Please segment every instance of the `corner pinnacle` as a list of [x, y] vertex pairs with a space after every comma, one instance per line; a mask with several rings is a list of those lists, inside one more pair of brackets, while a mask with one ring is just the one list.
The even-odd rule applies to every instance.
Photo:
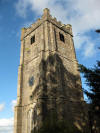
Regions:
[[46, 8], [42, 11], [45, 13], [42, 13], [46, 16], [50, 15], [50, 10], [47, 8]]

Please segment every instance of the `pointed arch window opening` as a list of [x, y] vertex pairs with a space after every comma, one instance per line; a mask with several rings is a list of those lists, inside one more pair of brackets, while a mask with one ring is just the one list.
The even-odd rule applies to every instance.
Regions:
[[59, 36], [61, 41], [65, 43], [65, 40], [64, 35], [59, 32]]
[[36, 35], [32, 36], [30, 42], [31, 40], [31, 46], [34, 42], [35, 44], [35, 36]]

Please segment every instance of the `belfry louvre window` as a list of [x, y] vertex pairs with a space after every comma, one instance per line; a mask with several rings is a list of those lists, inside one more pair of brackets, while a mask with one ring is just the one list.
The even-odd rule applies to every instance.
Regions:
[[32, 36], [30, 42], [31, 40], [31, 44], [33, 44], [35, 41], [35, 36], [36, 35]]
[[60, 40], [63, 42], [65, 42], [64, 35], [60, 33], [59, 34]]

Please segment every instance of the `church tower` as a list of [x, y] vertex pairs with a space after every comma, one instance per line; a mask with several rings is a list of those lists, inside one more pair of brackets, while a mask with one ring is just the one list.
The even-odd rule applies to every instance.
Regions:
[[57, 119], [64, 119], [73, 123], [78, 129], [83, 131], [85, 128], [83, 108], [83, 103], [84, 103], [80, 77], [80, 74], [78, 70], [78, 63], [76, 58], [73, 40], [72, 28], [70, 24], [65, 25], [58, 21], [50, 15], [50, 11], [46, 8], [44, 11], [43, 16], [28, 28], [22, 28], [21, 39], [21, 44], [20, 63], [18, 73], [18, 79], [17, 100], [17, 104], [15, 108], [14, 129], [14, 133], [30, 133], [35, 130], [39, 128], [42, 124], [44, 120], [54, 112], [57, 114]]

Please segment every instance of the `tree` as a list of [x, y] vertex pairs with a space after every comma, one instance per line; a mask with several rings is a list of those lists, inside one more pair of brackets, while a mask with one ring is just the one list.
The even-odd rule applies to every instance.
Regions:
[[[97, 61], [97, 64], [93, 67], [95, 68], [88, 69], [90, 68], [87, 68], [83, 65], [79, 65], [79, 69], [85, 79], [85, 83], [89, 86], [89, 90], [83, 89], [85, 93], [89, 99], [90, 102], [89, 107], [88, 113], [89, 117], [89, 122], [91, 133], [95, 133], [100, 131], [100, 61]], [[98, 129], [99, 127], [99, 131]]]
[[[91, 132], [91, 133], [100, 132], [100, 61], [97, 61], [97, 64], [93, 67], [95, 68], [88, 69], [90, 68], [87, 68], [83, 65], [79, 65], [79, 69], [85, 79], [85, 83], [86, 83], [88, 87], [89, 85], [89, 91], [85, 89], [83, 89], [85, 93], [89, 99], [90, 102], [89, 107], [88, 113], [89, 117], [89, 121]], [[100, 34], [100, 29], [98, 29], [94, 31], [97, 33]], [[94, 126], [98, 128], [93, 129]], [[96, 121], [96, 126], [95, 123], [95, 119]], [[100, 47], [98, 48], [99, 50], [100, 48]]]
[[99, 33], [100, 33], [100, 29], [97, 29], [96, 32]]
[[91, 104], [91, 111], [97, 115], [100, 116], [100, 61], [97, 61], [97, 64], [93, 67], [95, 68], [88, 69], [90, 68], [87, 68], [83, 65], [79, 65], [80, 72], [82, 73], [84, 78], [85, 78], [85, 82], [89, 87], [89, 91], [85, 89], [84, 90], [85, 93], [89, 99], [89, 100]]
[[[98, 29], [94, 31], [97, 33], [100, 34], [100, 29]], [[98, 48], [99, 50], [100, 48], [100, 47]]]

